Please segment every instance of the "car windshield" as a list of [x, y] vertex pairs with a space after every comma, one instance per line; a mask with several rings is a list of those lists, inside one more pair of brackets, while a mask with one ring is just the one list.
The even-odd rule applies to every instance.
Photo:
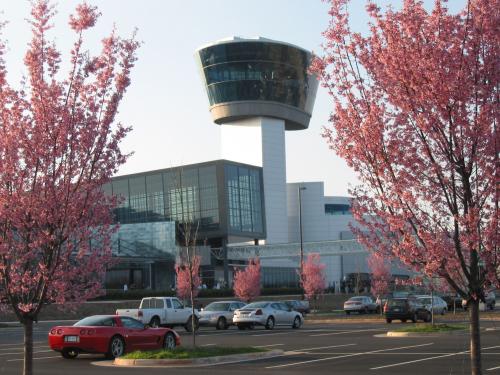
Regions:
[[424, 304], [431, 304], [431, 298], [427, 298], [425, 297], [423, 298], [418, 298], [418, 301]]
[[267, 302], [253, 302], [255, 303], [251, 303], [245, 306], [244, 305], [244, 309], [264, 308], [270, 303]]
[[229, 310], [230, 303], [211, 303], [205, 307], [204, 310], [205, 311], [225, 311]]
[[110, 317], [96, 316], [92, 316], [83, 319], [74, 324], [74, 326], [104, 326], [110, 325], [105, 323], [108, 321], [112, 319]]
[[393, 307], [397, 306], [398, 307], [405, 306], [407, 301], [402, 299], [401, 300], [393, 299], [394, 300], [390, 300], [386, 303], [388, 303], [388, 306]]

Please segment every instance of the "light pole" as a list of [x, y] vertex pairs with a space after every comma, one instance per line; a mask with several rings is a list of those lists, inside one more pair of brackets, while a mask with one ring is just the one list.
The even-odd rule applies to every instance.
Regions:
[[[299, 222], [300, 244], [300, 281], [302, 285], [303, 279], [303, 260], [304, 256], [303, 249], [303, 239], [302, 218], [302, 205], [301, 201], [302, 191], [307, 189], [305, 188], [307, 187], [299, 186], [298, 188], [299, 210]], [[305, 299], [303, 288], [303, 284], [302, 287], [302, 299]]]

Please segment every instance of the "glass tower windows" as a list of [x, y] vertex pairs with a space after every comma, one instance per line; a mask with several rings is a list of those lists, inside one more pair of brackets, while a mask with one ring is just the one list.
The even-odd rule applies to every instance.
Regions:
[[229, 229], [233, 232], [263, 232], [263, 215], [261, 195], [261, 177], [259, 170], [255, 170], [244, 167], [233, 165], [226, 165], [225, 169], [228, 204]]
[[142, 177], [135, 177], [129, 179], [130, 198], [129, 196], [132, 221], [136, 222], [140, 222], [145, 220], [147, 216], [146, 186], [145, 177], [141, 176]]
[[162, 174], [156, 174], [152, 175], [146, 175], [146, 193], [147, 197], [148, 217], [150, 221], [158, 221], [165, 220], [165, 207]]
[[324, 209], [325, 207], [325, 214], [328, 215], [350, 215], [351, 213], [351, 208], [349, 204], [325, 204]]
[[233, 42], [210, 46], [199, 51], [199, 55], [209, 98], [210, 105], [235, 101], [249, 100], [254, 101], [272, 101], [290, 105], [311, 114], [317, 83], [310, 80], [316, 80], [308, 71], [310, 56], [307, 52], [292, 46], [268, 42]]
[[[174, 221], [178, 223], [199, 223], [199, 233], [205, 238], [210, 238], [210, 231], [217, 231], [216, 237], [229, 233], [242, 232], [253, 238], [262, 237], [264, 232], [261, 175], [261, 168], [239, 165], [228, 162], [217, 161], [200, 165], [193, 165], [137, 175], [117, 177], [102, 188], [106, 193], [116, 195], [123, 199], [115, 211], [116, 220], [122, 224], [167, 221]], [[226, 197], [227, 202], [220, 202], [219, 192], [227, 191]], [[221, 226], [221, 217], [228, 217], [224, 222], [224, 227]]]

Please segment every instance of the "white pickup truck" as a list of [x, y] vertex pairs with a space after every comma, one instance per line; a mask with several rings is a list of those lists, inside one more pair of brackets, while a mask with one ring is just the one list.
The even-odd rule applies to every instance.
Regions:
[[[182, 326], [189, 332], [193, 330], [191, 315], [192, 317], [192, 309], [189, 307], [184, 307], [182, 303], [176, 297], [150, 297], [142, 299], [139, 309], [120, 309], [116, 310], [116, 315], [127, 316], [132, 317], [152, 327], [158, 327], [162, 325], [170, 327], [177, 326]], [[197, 309], [195, 312], [195, 325], [194, 329], [197, 330], [199, 326], [199, 317]]]

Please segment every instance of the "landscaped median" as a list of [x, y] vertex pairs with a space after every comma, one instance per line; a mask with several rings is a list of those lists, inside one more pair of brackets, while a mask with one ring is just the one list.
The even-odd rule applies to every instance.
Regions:
[[391, 331], [387, 332], [387, 336], [394, 337], [413, 337], [428, 336], [456, 334], [463, 334], [468, 333], [469, 326], [465, 324], [413, 324], [415, 325], [408, 326]]
[[137, 366], [141, 367], [154, 366], [198, 366], [229, 363], [242, 362], [252, 360], [269, 358], [282, 355], [283, 350], [270, 350], [262, 348], [250, 347], [205, 347], [189, 348], [179, 347], [171, 351], [167, 350], [146, 352], [138, 351], [127, 354], [114, 360], [114, 365], [119, 366]]

